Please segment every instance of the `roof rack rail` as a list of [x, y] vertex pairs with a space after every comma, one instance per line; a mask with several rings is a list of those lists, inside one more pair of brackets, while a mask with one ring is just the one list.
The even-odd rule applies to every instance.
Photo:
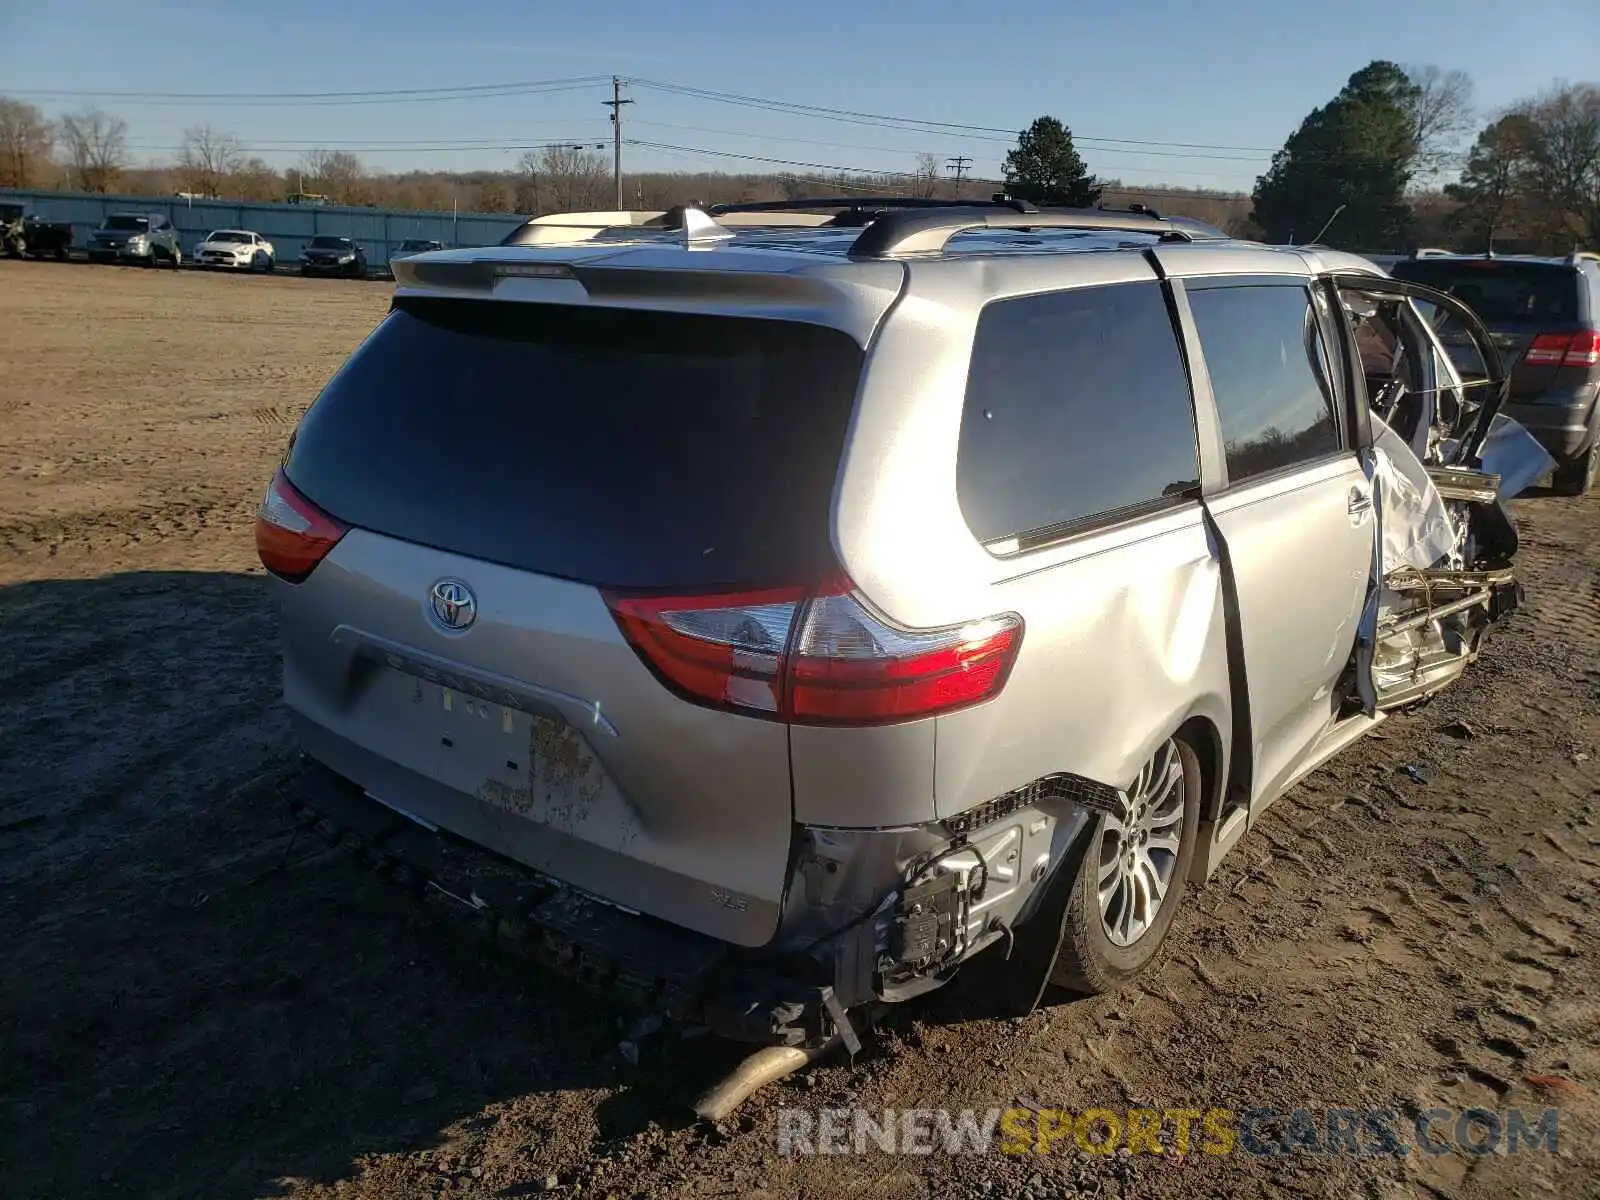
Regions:
[[1188, 242], [1195, 240], [1188, 231], [1150, 215], [1090, 209], [1020, 209], [1014, 205], [982, 204], [886, 213], [873, 222], [856, 238], [849, 251], [852, 258], [883, 258], [901, 254], [940, 252], [955, 235], [977, 229], [1070, 229], [1157, 234], [1162, 240]]

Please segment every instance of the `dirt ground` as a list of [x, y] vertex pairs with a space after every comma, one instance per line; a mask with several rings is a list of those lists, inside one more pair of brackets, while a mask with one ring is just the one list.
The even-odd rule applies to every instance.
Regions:
[[[276, 792], [293, 759], [277, 700], [275, 623], [249, 537], [253, 508], [299, 412], [386, 308], [389, 286], [0, 262], [0, 649], [0, 1193], [15, 1197], [600, 1196], [1055, 1197], [1600, 1195], [1600, 498], [1519, 500], [1527, 604], [1464, 682], [1427, 708], [1394, 720], [1279, 802], [1208, 886], [1192, 891], [1158, 969], [1126, 994], [1047, 1008], [1023, 1020], [993, 1019], [971, 983], [901, 1010], [867, 1052], [771, 1088], [722, 1131], [685, 1120], [693, 1095], [729, 1057], [726, 1048], [662, 1035], [634, 1068], [619, 1057], [616, 1015], [466, 927], [444, 904], [411, 900], [344, 855], [296, 837]], [[1561, 1108], [1558, 1153], [1316, 1157], [1310, 1154], [776, 1157], [778, 1109], [1013, 1106], [1048, 1107], [1388, 1107], [1408, 1116], [1429, 1107]]]

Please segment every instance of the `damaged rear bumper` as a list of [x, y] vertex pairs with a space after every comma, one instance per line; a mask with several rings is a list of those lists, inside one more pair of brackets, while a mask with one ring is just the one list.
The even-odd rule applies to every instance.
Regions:
[[839, 1041], [853, 1050], [859, 1045], [853, 1023], [881, 1003], [904, 1000], [943, 984], [965, 961], [997, 942], [1015, 940], [1014, 929], [1033, 914], [1060, 864], [1099, 808], [1115, 803], [1116, 790], [1068, 775], [1040, 780], [948, 822], [896, 830], [799, 830], [790, 898], [782, 929], [769, 947], [754, 951], [616, 906], [388, 806], [323, 764], [307, 756], [286, 791], [293, 816], [331, 844], [345, 847], [395, 884], [448, 898], [463, 914], [528, 950], [541, 963], [632, 1008], [698, 1026], [735, 1041], [812, 1048]]

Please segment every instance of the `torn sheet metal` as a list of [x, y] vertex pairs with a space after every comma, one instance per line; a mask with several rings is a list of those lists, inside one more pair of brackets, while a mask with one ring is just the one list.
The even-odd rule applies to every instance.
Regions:
[[1496, 414], [1491, 423], [1481, 455], [1482, 471], [1500, 476], [1500, 500], [1509, 500], [1555, 469], [1557, 463], [1525, 427], [1503, 414]]
[[1374, 439], [1374, 485], [1379, 491], [1382, 540], [1382, 570], [1385, 576], [1403, 567], [1423, 570], [1435, 565], [1455, 551], [1461, 537], [1426, 469], [1402, 438], [1374, 413], [1371, 420]]

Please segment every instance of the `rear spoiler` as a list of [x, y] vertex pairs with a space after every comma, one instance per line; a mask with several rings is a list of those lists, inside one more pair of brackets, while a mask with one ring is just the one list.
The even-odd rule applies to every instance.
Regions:
[[[709, 219], [701, 207], [689, 205], [667, 210], [649, 211], [598, 211], [550, 214], [532, 219], [510, 232], [499, 244], [503, 246], [570, 245], [632, 233], [647, 234], [681, 232], [696, 241], [713, 232], [694, 218]], [[831, 217], [824, 213], [770, 212], [732, 212], [720, 214], [712, 224], [726, 229], [772, 227], [819, 227], [830, 223]]]

